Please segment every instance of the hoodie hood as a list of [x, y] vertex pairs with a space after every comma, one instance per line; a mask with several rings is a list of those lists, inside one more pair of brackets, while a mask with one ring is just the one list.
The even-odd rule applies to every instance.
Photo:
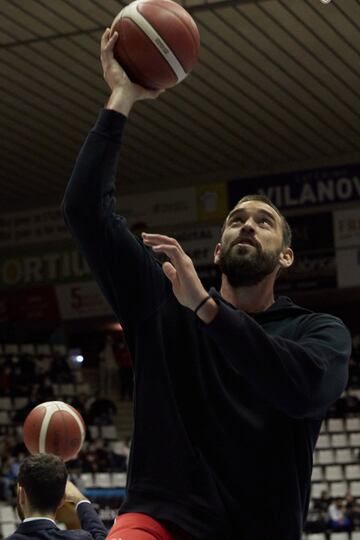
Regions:
[[[298, 317], [302, 315], [308, 315], [313, 313], [313, 311], [297, 305], [287, 296], [278, 296], [273, 304], [265, 311], [256, 313], [246, 313], [251, 317], [260, 322], [287, 318]], [[216, 289], [212, 287], [209, 292], [210, 295], [221, 300], [228, 305], [234, 308], [232, 304], [226, 301]]]

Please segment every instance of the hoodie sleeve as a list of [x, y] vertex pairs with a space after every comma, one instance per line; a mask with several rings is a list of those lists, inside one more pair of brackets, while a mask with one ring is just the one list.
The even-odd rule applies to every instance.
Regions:
[[202, 328], [215, 343], [222, 354], [233, 367], [263, 399], [289, 417], [298, 418], [313, 417], [322, 414], [331, 403], [338, 399], [346, 386], [348, 377], [348, 362], [351, 351], [351, 340], [349, 332], [340, 320], [330, 315], [322, 314], [309, 314], [298, 324], [296, 341], [280, 335], [269, 335], [253, 318], [215, 298], [219, 306], [218, 314], [210, 324], [200, 323]]
[[107, 534], [107, 530], [104, 525], [91, 503], [83, 502], [77, 506], [77, 513], [80, 520], [81, 526], [82, 529], [90, 534], [93, 540], [104, 540]]
[[87, 138], [79, 154], [66, 190], [62, 206], [64, 218], [103, 293], [122, 325], [126, 328], [143, 320], [150, 315], [169, 293], [170, 287], [160, 265], [143, 242], [130, 232], [125, 219], [116, 213], [115, 180], [123, 132], [127, 119], [121, 114], [111, 110], [102, 110], [96, 123]]

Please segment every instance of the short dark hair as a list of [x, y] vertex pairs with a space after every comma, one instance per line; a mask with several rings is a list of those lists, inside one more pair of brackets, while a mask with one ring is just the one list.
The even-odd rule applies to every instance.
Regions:
[[36, 510], [45, 513], [49, 512], [54, 513], [58, 507], [61, 500], [64, 495], [68, 474], [64, 461], [60, 458], [51, 454], [36, 454], [25, 458], [20, 466], [18, 478], [18, 483], [25, 491], [32, 510]]
[[[259, 201], [264, 203], [273, 208], [280, 217], [282, 221], [283, 235], [283, 243], [285, 247], [290, 247], [292, 242], [292, 232], [289, 224], [285, 217], [271, 200], [267, 197], [263, 195], [257, 194], [251, 194], [243, 197], [238, 201], [234, 208], [240, 204], [244, 202], [251, 201]], [[226, 225], [226, 224], [226, 219], [222, 228], [221, 237]]]

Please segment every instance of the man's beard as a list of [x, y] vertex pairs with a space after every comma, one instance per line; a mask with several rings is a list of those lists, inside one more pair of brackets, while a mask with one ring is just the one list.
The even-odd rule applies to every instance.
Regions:
[[233, 245], [226, 250], [221, 250], [219, 261], [219, 266], [222, 273], [226, 275], [229, 283], [233, 288], [252, 286], [256, 285], [262, 281], [265, 277], [272, 273], [278, 264], [278, 258], [281, 251], [271, 252], [267, 252], [263, 250], [259, 244], [252, 246]]

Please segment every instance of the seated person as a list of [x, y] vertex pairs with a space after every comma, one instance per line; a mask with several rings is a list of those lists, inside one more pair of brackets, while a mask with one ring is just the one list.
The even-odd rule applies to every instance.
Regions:
[[344, 502], [342, 498], [338, 497], [329, 505], [328, 512], [328, 527], [335, 531], [350, 531], [352, 526], [351, 520], [348, 515], [346, 515]]
[[[19, 516], [22, 522], [14, 533], [7, 538], [7, 540], [47, 540], [51, 539], [66, 540], [105, 540], [107, 531], [92, 505], [72, 483], [67, 481], [68, 475], [64, 462], [56, 456], [49, 454], [38, 454], [33, 456], [26, 457], [21, 464], [18, 477], [17, 506]], [[81, 527], [82, 531], [62, 530], [57, 527], [55, 520], [56, 515], [60, 508], [65, 517], [63, 520], [66, 524], [77, 528]], [[66, 512], [62, 507], [66, 504]]]

